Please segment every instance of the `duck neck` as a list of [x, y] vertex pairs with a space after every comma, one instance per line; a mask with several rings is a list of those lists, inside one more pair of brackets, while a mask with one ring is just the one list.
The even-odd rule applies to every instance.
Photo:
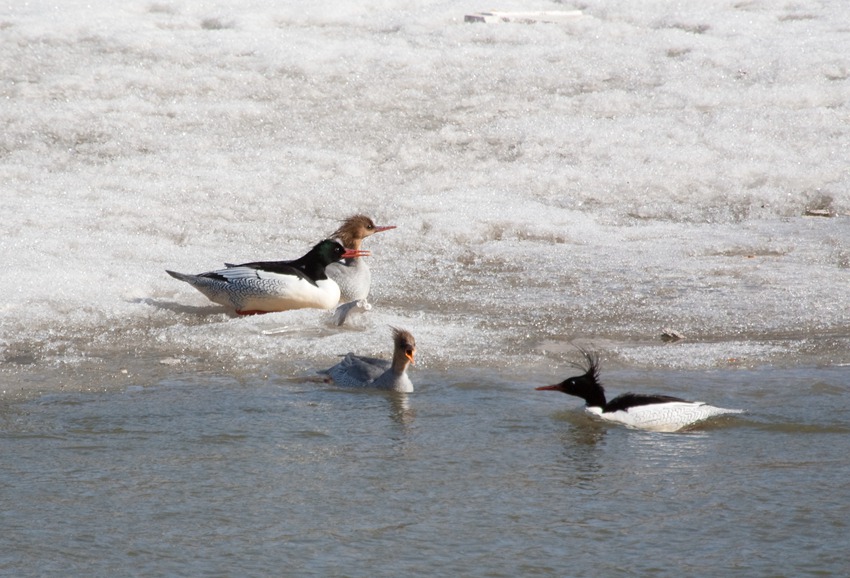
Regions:
[[405, 373], [407, 367], [409, 363], [409, 360], [405, 354], [405, 352], [401, 350], [396, 350], [393, 355], [392, 365], [391, 365], [393, 372], [400, 375]]
[[[362, 239], [345, 233], [343, 233], [336, 238], [347, 249], [356, 250], [360, 250]], [[345, 264], [350, 266], [361, 262], [359, 257], [350, 257], [342, 260]]]
[[350, 234], [346, 232], [341, 232], [336, 238], [345, 248], [355, 250], [360, 250], [361, 246], [362, 239]]
[[327, 279], [327, 276], [325, 272], [325, 265], [321, 263], [310, 255], [307, 255], [289, 264], [294, 267], [298, 268], [313, 280], [318, 281]]
[[583, 391], [581, 397], [585, 400], [587, 407], [597, 407], [604, 409], [607, 404], [604, 389], [599, 384], [593, 384]]

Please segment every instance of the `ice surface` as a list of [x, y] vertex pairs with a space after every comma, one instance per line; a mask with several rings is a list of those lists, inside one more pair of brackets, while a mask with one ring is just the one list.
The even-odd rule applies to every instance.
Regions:
[[[367, 354], [390, 353], [389, 325], [403, 325], [417, 336], [420, 364], [446, 371], [457, 367], [560, 364], [569, 348], [553, 352], [544, 343], [594, 342], [632, 363], [699, 367], [730, 363], [790, 363], [815, 354], [819, 362], [849, 363], [850, 175], [850, 39], [844, 1], [689, 3], [607, 1], [585, 4], [504, 2], [499, 10], [583, 10], [583, 18], [563, 24], [465, 24], [464, 14], [495, 7], [468, 2], [379, 2], [273, 6], [266, 2], [108, 1], [12, 3], [0, 16], [0, 200], [4, 273], [0, 279], [0, 358], [5, 371], [133, 357], [252, 368], [277, 364], [281, 372], [308, 372], [351, 350]], [[351, 328], [336, 329], [326, 312], [298, 312], [235, 320], [163, 270], [202, 272], [229, 262], [298, 257], [355, 211], [399, 228], [367, 240], [373, 273], [372, 309]], [[684, 343], [662, 346], [659, 330], [667, 325], [688, 336]], [[832, 218], [804, 217], [809, 209], [825, 209]]]

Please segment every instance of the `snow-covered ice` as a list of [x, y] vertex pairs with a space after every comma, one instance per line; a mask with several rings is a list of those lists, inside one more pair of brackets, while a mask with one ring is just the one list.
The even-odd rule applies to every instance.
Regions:
[[[123, 367], [131, 363], [307, 372], [348, 351], [384, 353], [389, 325], [405, 326], [418, 338], [420, 366], [437, 368], [535, 366], [569, 355], [569, 341], [590, 343], [633, 364], [699, 367], [738, 364], [850, 363], [850, 12], [843, 0], [671, 2], [457, 2], [288, 3], [180, 1], [28, 1], [0, 9], [0, 252], [4, 265], [0, 283], [0, 367], [9, 376], [68, 366]], [[335, 327], [328, 312], [304, 311], [235, 319], [163, 271], [201, 272], [232, 262], [296, 258], [356, 211], [399, 229], [369, 239], [373, 308], [348, 328]], [[507, 11], [582, 10], [582, 18], [560, 23], [466, 23], [463, 15], [496, 8]], [[681, 331], [687, 339], [670, 345], [659, 339], [663, 326]]]

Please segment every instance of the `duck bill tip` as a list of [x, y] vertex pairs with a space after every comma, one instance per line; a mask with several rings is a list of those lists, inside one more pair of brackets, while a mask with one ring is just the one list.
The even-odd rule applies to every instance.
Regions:
[[555, 391], [559, 390], [559, 386], [560, 385], [556, 384], [555, 385], [551, 385], [536, 387], [535, 390], [538, 391], [546, 391], [553, 390]]
[[376, 226], [374, 230], [375, 233], [382, 232], [394, 229], [397, 227], [393, 225], [394, 226]]
[[352, 258], [367, 257], [371, 256], [371, 252], [367, 250], [353, 249], [347, 249], [341, 256], [341, 258]]

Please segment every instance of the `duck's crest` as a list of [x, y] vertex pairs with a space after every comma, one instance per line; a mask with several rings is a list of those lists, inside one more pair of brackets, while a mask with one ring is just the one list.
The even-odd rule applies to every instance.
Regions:
[[363, 235], [360, 231], [366, 231], [365, 235], [371, 234], [375, 228], [374, 222], [367, 215], [357, 214], [345, 219], [331, 236], [332, 238], [340, 240], [345, 247], [350, 248], [354, 247], [356, 241], [361, 240]]
[[399, 347], [411, 346], [415, 346], [415, 340], [412, 334], [407, 330], [391, 326], [391, 328], [395, 344]]
[[570, 365], [586, 373], [585, 376], [593, 380], [594, 382], [599, 383], [599, 377], [600, 363], [599, 356], [595, 352], [589, 351], [579, 346], [575, 345], [574, 346], [584, 357], [584, 362], [571, 362]]

